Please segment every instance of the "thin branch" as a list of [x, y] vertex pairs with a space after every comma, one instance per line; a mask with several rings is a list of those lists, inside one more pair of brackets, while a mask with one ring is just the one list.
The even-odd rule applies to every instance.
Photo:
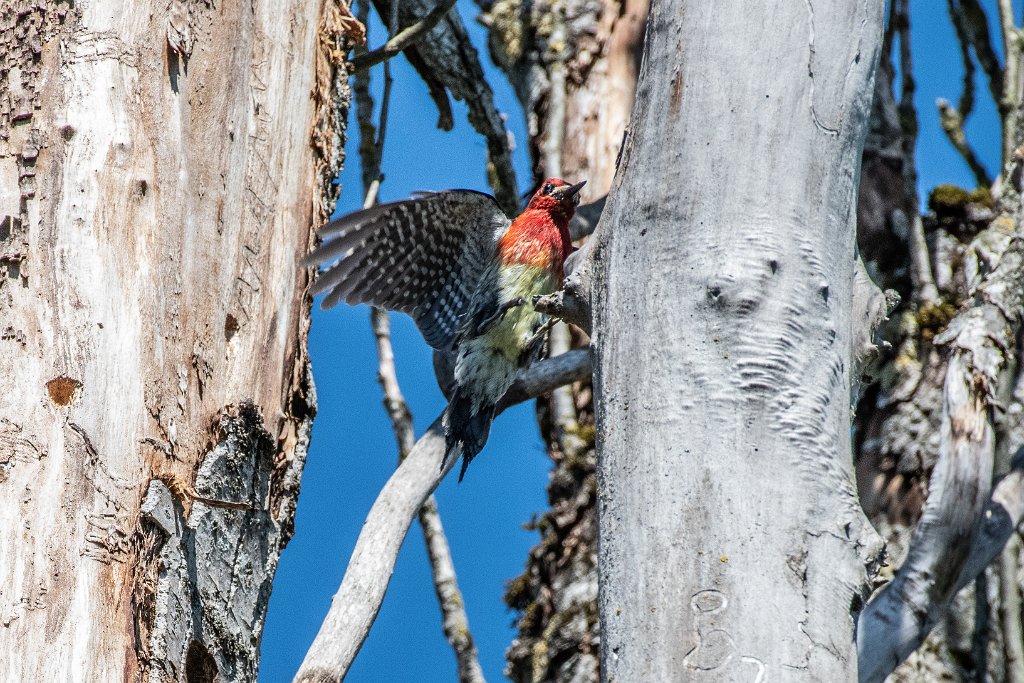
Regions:
[[[961, 30], [969, 43], [980, 66], [985, 73], [988, 80], [990, 93], [997, 106], [1001, 108], [1004, 95], [1004, 72], [992, 43], [988, 27], [988, 20], [985, 12], [978, 0], [958, 0], [957, 19], [963, 26], [957, 29], [959, 39]], [[968, 112], [964, 112], [965, 119]]]
[[[550, 404], [551, 415], [559, 450], [567, 457], [572, 459], [586, 447], [586, 443], [578, 434], [579, 427], [574, 394], [571, 387], [567, 385], [556, 389], [552, 393]], [[572, 334], [566, 322], [559, 321], [552, 328], [549, 334], [549, 355], [553, 358], [567, 353], [572, 347]]]
[[[978, 524], [987, 506], [994, 459], [994, 428], [991, 414], [1001, 367], [1015, 348], [1019, 326], [1018, 313], [1024, 306], [1024, 235], [1014, 235], [992, 271], [975, 293], [973, 306], [960, 313], [935, 341], [949, 345], [950, 352], [943, 398], [938, 461], [934, 468], [922, 517], [912, 536], [908, 557], [892, 582], [877, 594], [861, 613], [858, 629], [858, 653], [861, 682], [881, 681], [915, 650], [944, 612], [963, 581], [969, 582], [986, 565], [974, 568], [976, 542], [985, 536]], [[987, 561], [1000, 551], [999, 544]]]
[[[449, 90], [454, 98], [466, 102], [468, 120], [475, 130], [485, 138], [488, 158], [487, 177], [500, 206], [512, 216], [519, 211], [518, 193], [511, 152], [512, 145], [503, 118], [495, 106], [493, 92], [488, 82], [478, 55], [457, 12], [453, 11], [445, 15], [427, 40], [421, 40], [405, 51], [410, 61], [424, 79], [442, 112], [442, 122], [448, 130], [451, 125], [450, 109], [445, 88]], [[398, 7], [401, 25], [413, 25], [434, 8], [437, 0], [403, 0]], [[378, 7], [388, 0], [375, 0]]]
[[[567, 28], [562, 8], [556, 5], [551, 14], [553, 26], [548, 43], [552, 48], [547, 69], [549, 82], [548, 96], [546, 102], [545, 138], [542, 144], [544, 176], [549, 177], [562, 177], [562, 158], [566, 121], [567, 75], [565, 47], [567, 36]], [[572, 387], [566, 386], [553, 390], [550, 402], [551, 415], [559, 448], [570, 459], [587, 445], [578, 435], [578, 419]], [[552, 328], [548, 337], [549, 355], [554, 358], [571, 350], [572, 336], [566, 323], [559, 321]]]
[[[459, 683], [484, 683], [485, 679], [479, 663], [477, 649], [472, 637], [462, 595], [459, 589], [453, 560], [435, 499], [430, 495], [419, 512], [419, 521], [425, 538], [434, 586], [441, 610], [443, 631], [456, 656]], [[399, 450], [400, 460], [405, 458], [415, 446], [413, 418], [399, 386], [391, 342], [389, 316], [383, 309], [374, 308], [371, 314], [379, 361], [378, 375], [384, 394], [384, 403], [392, 424]]]
[[357, 55], [351, 62], [351, 70], [356, 73], [366, 70], [390, 59], [414, 44], [434, 28], [456, 4], [456, 0], [444, 0], [421, 19], [413, 24], [399, 31], [382, 46], [372, 51]]
[[933, 305], [939, 301], [939, 292], [935, 283], [928, 246], [925, 238], [918, 200], [917, 187], [917, 175], [915, 153], [919, 129], [914, 97], [916, 86], [913, 75], [910, 11], [908, 0], [893, 0], [891, 19], [899, 36], [899, 45], [901, 84], [900, 98], [897, 108], [901, 131], [901, 146], [904, 208], [900, 217], [898, 209], [891, 218], [894, 222], [902, 219], [906, 221], [915, 297], [918, 306]]
[[975, 86], [974, 87], [975, 65], [971, 50], [971, 40], [967, 30], [967, 20], [964, 14], [964, 6], [957, 0], [948, 0], [948, 10], [960, 48], [962, 65], [964, 70], [962, 81], [961, 95], [957, 107], [961, 117], [965, 120], [973, 110]]
[[892, 50], [897, 30], [897, 6], [895, 2], [889, 3], [889, 15], [885, 24], [880, 53], [880, 61], [879, 66], [887, 70], [888, 75], [892, 76]]
[[1021, 596], [1019, 582], [1019, 570], [1021, 542], [1018, 536], [1012, 534], [999, 557], [998, 566], [1000, 587], [999, 616], [1003, 637], [1003, 645], [1007, 683], [1024, 683], [1024, 633], [1021, 626]]
[[967, 164], [979, 185], [990, 188], [992, 182], [987, 171], [981, 163], [973, 149], [967, 141], [963, 126], [963, 120], [958, 111], [945, 100], [940, 98], [936, 103], [940, 114], [940, 123], [947, 137]]
[[991, 633], [990, 606], [988, 596], [988, 575], [983, 571], [974, 578], [974, 624], [971, 641], [971, 655], [976, 671], [988, 671], [988, 649]]
[[383, 401], [394, 431], [399, 452], [399, 460], [404, 459], [415, 443], [415, 435], [413, 427], [413, 418], [399, 386], [390, 334], [390, 321], [386, 311], [375, 307], [371, 313], [371, 325], [375, 339], [378, 357], [378, 380], [381, 385], [384, 395]]
[[[340, 587], [333, 599], [331, 607], [294, 680], [305, 683], [341, 681], [366, 637], [378, 612], [393, 571], [396, 558], [413, 518], [424, 502], [454, 465], [454, 458], [441, 468], [445, 445], [440, 416], [419, 440], [382, 489], [363, 526]], [[558, 357], [542, 361], [521, 372], [500, 406], [499, 411], [514, 403], [536, 397], [568, 382], [579, 381], [591, 375], [590, 350], [575, 350]]]
[[[376, 141], [377, 134], [373, 119], [374, 103], [370, 92], [371, 74], [367, 71], [354, 74], [353, 81], [353, 98], [355, 102], [360, 144], [358, 151], [361, 163], [361, 172], [364, 196], [368, 195], [372, 183], [379, 180], [379, 166], [378, 151]], [[369, 32], [369, 0], [359, 0], [356, 4], [356, 18]], [[355, 49], [357, 54], [366, 50], [360, 46]], [[364, 199], [364, 209], [366, 204]]]
[[1021, 31], [1016, 25], [1013, 17], [1012, 0], [998, 0], [998, 8], [1006, 62], [1002, 82], [1002, 97], [997, 100], [1003, 126], [1002, 162], [1004, 166], [1009, 163], [1016, 145], [1019, 112], [1017, 108], [1021, 100], [1021, 69], [1022, 47]]
[[468, 617], [463, 606], [463, 598], [457, 582], [450, 548], [441, 521], [435, 498], [430, 495], [420, 510], [419, 519], [425, 538], [436, 594], [442, 609], [443, 631], [457, 658], [457, 671], [459, 683], [484, 683], [485, 679], [478, 660], [477, 650], [468, 625]]

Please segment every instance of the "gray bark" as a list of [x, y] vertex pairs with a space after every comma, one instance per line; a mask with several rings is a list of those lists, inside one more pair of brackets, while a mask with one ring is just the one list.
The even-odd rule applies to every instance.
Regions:
[[[971, 302], [935, 340], [950, 347], [941, 407], [938, 455], [922, 517], [913, 534], [907, 559], [893, 581], [870, 603], [860, 619], [858, 645], [862, 663], [861, 681], [880, 681], [919, 646], [946, 609], [962, 584], [958, 583], [970, 557], [970, 550], [988, 501], [995, 456], [995, 427], [992, 414], [1002, 370], [1016, 351], [1020, 309], [1024, 308], [1024, 236], [1019, 229], [1007, 236], [998, 229], [999, 222], [976, 238], [966, 253], [967, 269], [976, 275], [968, 279]], [[1013, 226], [1016, 221], [999, 219]], [[1012, 212], [1019, 216], [1019, 206]]]
[[265, 610], [278, 558], [290, 535], [315, 402], [304, 343], [309, 324], [308, 277], [297, 262], [333, 205], [331, 182], [340, 168], [346, 94], [333, 87], [353, 26], [334, 3], [130, 3], [102, 0], [82, 4], [12, 1], [0, 7], [0, 378], [0, 665], [5, 681], [255, 680]]
[[609, 680], [852, 680], [856, 675], [853, 629], [879, 543], [853, 491], [849, 437], [854, 263], [854, 201], [881, 34], [882, 4], [787, 2], [752, 23], [747, 3], [726, 2], [685, 13], [680, 3], [654, 3], [633, 117], [617, 178], [595, 237], [594, 336], [597, 417], [600, 598], [602, 675]]

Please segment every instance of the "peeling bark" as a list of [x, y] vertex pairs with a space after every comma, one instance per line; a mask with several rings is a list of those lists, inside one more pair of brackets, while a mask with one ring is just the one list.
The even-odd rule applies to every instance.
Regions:
[[265, 610], [278, 558], [293, 529], [294, 511], [315, 403], [305, 343], [309, 323], [308, 276], [296, 263], [336, 199], [330, 183], [340, 169], [347, 94], [340, 65], [360, 27], [336, 4], [88, 3], [38, 3], [15, 0], [0, 14], [0, 258], [0, 376], [10, 379], [0, 397], [0, 657], [10, 680], [255, 680]]

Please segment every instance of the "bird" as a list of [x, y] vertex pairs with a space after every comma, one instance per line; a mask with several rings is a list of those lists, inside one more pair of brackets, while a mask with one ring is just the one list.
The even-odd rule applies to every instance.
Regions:
[[416, 193], [409, 199], [377, 205], [336, 218], [318, 231], [323, 243], [302, 260], [306, 266], [323, 266], [310, 291], [314, 296], [326, 292], [320, 307], [330, 309], [342, 300], [353, 305], [361, 303], [410, 314], [429, 346], [455, 356], [454, 377], [448, 404], [441, 418], [445, 437], [445, 452], [440, 469], [461, 455], [460, 483], [469, 464], [487, 442], [497, 403], [513, 383], [518, 369], [529, 364], [539, 353], [538, 332], [547, 317], [533, 309], [532, 297], [556, 292], [563, 284], [565, 260], [573, 250], [569, 227], [586, 180], [573, 184], [559, 178], [546, 179], [521, 212], [513, 221], [487, 193], [464, 189]]

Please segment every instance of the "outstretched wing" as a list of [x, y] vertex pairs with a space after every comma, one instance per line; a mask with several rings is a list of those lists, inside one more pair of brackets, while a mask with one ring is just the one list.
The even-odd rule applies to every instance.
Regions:
[[320, 305], [329, 309], [343, 299], [350, 304], [365, 303], [410, 314], [429, 345], [437, 349], [452, 349], [461, 317], [468, 310], [471, 298], [482, 275], [495, 256], [497, 241], [512, 223], [490, 195], [470, 190], [452, 190], [420, 195], [412, 199], [379, 205], [338, 218], [321, 229], [322, 245], [304, 259], [305, 263], [327, 265], [313, 286], [313, 294], [329, 292]]

